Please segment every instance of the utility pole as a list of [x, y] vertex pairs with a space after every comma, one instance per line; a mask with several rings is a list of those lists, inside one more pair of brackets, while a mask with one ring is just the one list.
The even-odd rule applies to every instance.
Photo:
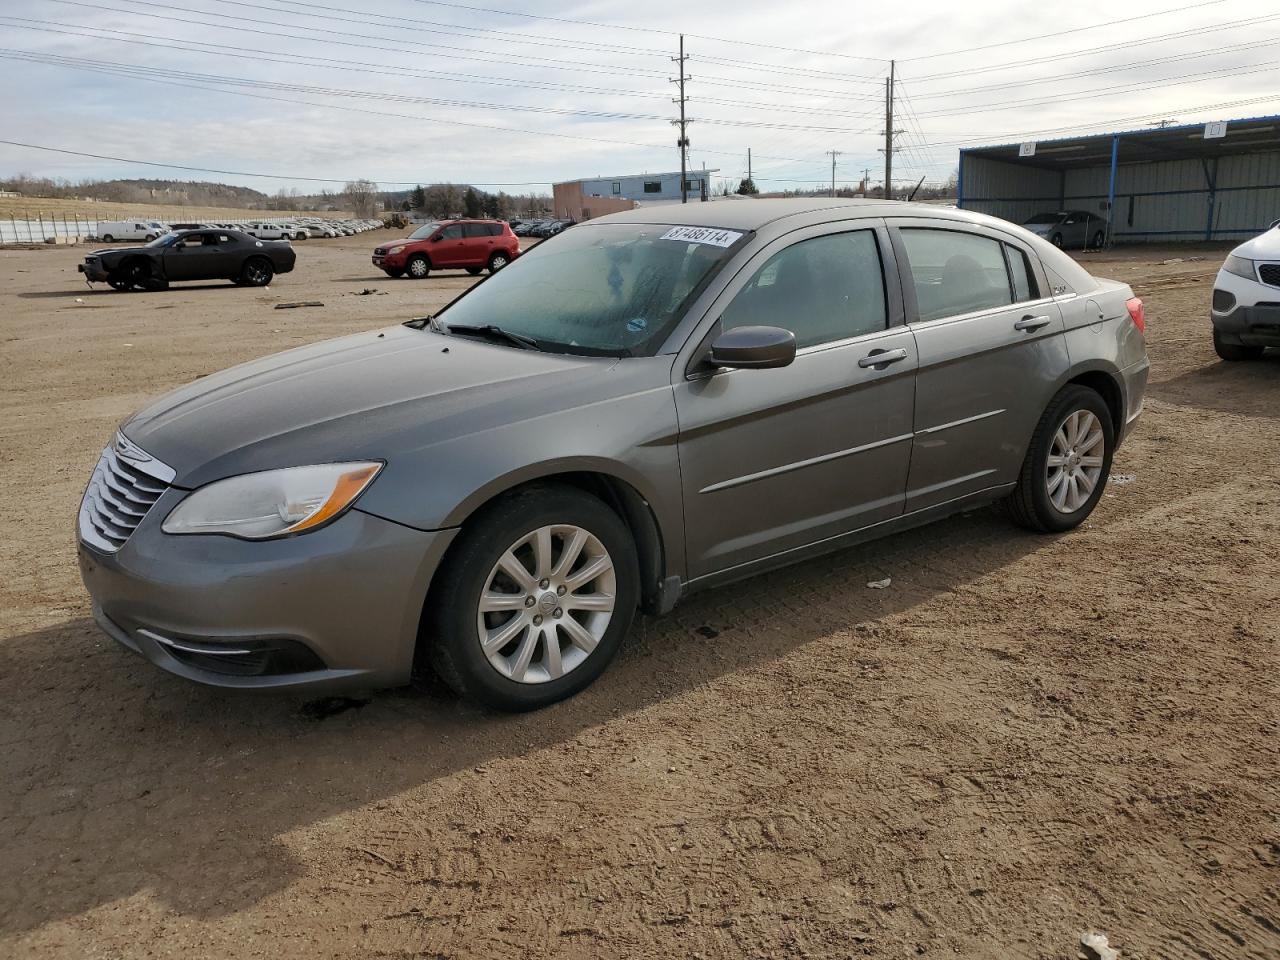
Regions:
[[747, 156], [748, 164], [747, 179], [753, 184], [752, 169], [752, 152], [750, 146], [748, 149], [748, 158]]
[[679, 126], [680, 133], [677, 143], [680, 153], [681, 179], [681, 203], [687, 203], [687, 151], [689, 144], [687, 136], [687, 125], [690, 121], [686, 117], [686, 101], [685, 86], [686, 80], [691, 79], [685, 75], [685, 63], [687, 59], [684, 50], [684, 34], [679, 36], [679, 56], [671, 59], [679, 64], [679, 75], [678, 80], [673, 80], [679, 84], [679, 98], [675, 102], [679, 103], [680, 115], [679, 120], [671, 122]]
[[840, 151], [831, 150], [826, 152], [831, 156], [832, 160], [831, 187], [831, 197], [835, 198], [836, 194], [835, 180], [836, 182], [836, 160], [837, 156], [842, 155]]
[[893, 128], [895, 61], [891, 60], [890, 72], [886, 82], [885, 158], [884, 188], [886, 201], [892, 198], [892, 165], [894, 132]]
[[869, 192], [869, 180], [870, 168], [864, 168], [864, 174], [862, 179], [861, 188], [864, 198]]

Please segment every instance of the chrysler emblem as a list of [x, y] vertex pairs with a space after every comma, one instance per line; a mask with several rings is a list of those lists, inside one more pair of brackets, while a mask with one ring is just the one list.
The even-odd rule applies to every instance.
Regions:
[[137, 463], [149, 462], [152, 458], [120, 433], [116, 433], [114, 444], [114, 449], [117, 455], [124, 459]]

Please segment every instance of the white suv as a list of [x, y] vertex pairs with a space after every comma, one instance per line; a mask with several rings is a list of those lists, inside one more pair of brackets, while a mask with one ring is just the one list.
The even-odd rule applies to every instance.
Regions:
[[1266, 346], [1280, 347], [1280, 230], [1278, 221], [1264, 233], [1235, 248], [1228, 256], [1215, 281], [1212, 298], [1211, 314], [1215, 350], [1224, 361], [1258, 360]]

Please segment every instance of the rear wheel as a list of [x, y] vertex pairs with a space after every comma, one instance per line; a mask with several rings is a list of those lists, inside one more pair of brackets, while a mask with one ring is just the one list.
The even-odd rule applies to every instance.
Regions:
[[1216, 354], [1223, 360], [1231, 362], [1255, 360], [1260, 359], [1264, 351], [1264, 347], [1225, 342], [1216, 328], [1213, 333], [1213, 342]]
[[613, 659], [632, 620], [638, 597], [638, 568], [633, 540], [624, 522], [600, 499], [575, 489], [540, 485], [509, 495], [483, 510], [462, 532], [433, 591], [425, 641], [432, 644], [426, 652], [437, 672], [459, 694], [500, 710], [521, 711], [539, 708], [573, 695], [593, 682]]
[[1089, 516], [1105, 490], [1115, 444], [1115, 430], [1108, 407], [1099, 394], [1081, 385], [1071, 384], [1055, 396], [1042, 416], [1033, 435], [1016, 487], [1006, 500], [1010, 514], [1020, 525], [1039, 532], [1061, 532], [1075, 528]]
[[482, 273], [482, 268], [478, 267], [467, 267], [466, 272], [472, 276], [476, 276]]
[[145, 241], [149, 242], [155, 239], [155, 234], [149, 233], [144, 236]]
[[294, 240], [297, 241], [302, 241], [307, 238], [307, 234], [301, 232], [295, 233]]
[[410, 277], [416, 279], [424, 279], [430, 274], [430, 263], [427, 257], [422, 254], [416, 254], [410, 258], [406, 265], [407, 272]]
[[1063, 244], [1063, 236], [1059, 233], [1055, 233], [1051, 236], [1050, 241], [1055, 247], [1062, 248]]
[[1100, 230], [1094, 233], [1091, 243], [1091, 246], [1095, 249], [1101, 250], [1103, 248], [1105, 241], [1105, 235], [1104, 231]]
[[104, 242], [109, 243], [114, 241], [114, 236], [109, 233], [103, 235], [102, 240]]
[[270, 261], [263, 257], [253, 257], [246, 261], [241, 270], [239, 282], [247, 286], [263, 287], [268, 285], [274, 276], [274, 269]]
[[509, 262], [509, 258], [506, 253], [497, 252], [490, 257], [488, 263], [488, 268], [490, 273], [494, 273], [506, 266]]

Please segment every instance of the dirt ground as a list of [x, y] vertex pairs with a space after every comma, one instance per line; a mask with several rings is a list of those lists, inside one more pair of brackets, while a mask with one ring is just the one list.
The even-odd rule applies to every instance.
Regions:
[[[0, 560], [0, 957], [202, 958], [891, 957], [1073, 958], [1082, 931], [1102, 930], [1126, 958], [1280, 957], [1280, 352], [1256, 364], [1224, 365], [1213, 356], [1205, 312], [1221, 249], [1138, 249], [1083, 257], [1093, 272], [1131, 282], [1147, 303], [1153, 374], [1144, 419], [1115, 461], [1116, 481], [1082, 530], [1057, 538], [1025, 534], [983, 511], [691, 599], [665, 619], [639, 619], [617, 664], [581, 697], [519, 718], [484, 714], [435, 689], [386, 692], [334, 714], [298, 698], [231, 695], [195, 687], [157, 670], [97, 633], [75, 565], [73, 519], [85, 479], [116, 424], [152, 395], [246, 358], [427, 313], [471, 281], [464, 275], [391, 282], [368, 264], [377, 234], [299, 244], [298, 269], [264, 290], [199, 285], [134, 296], [87, 289], [74, 268], [83, 250], [0, 251]], [[277, 301], [322, 299], [324, 308], [274, 311]], [[1160, 266], [1168, 256], [1208, 259]]]

